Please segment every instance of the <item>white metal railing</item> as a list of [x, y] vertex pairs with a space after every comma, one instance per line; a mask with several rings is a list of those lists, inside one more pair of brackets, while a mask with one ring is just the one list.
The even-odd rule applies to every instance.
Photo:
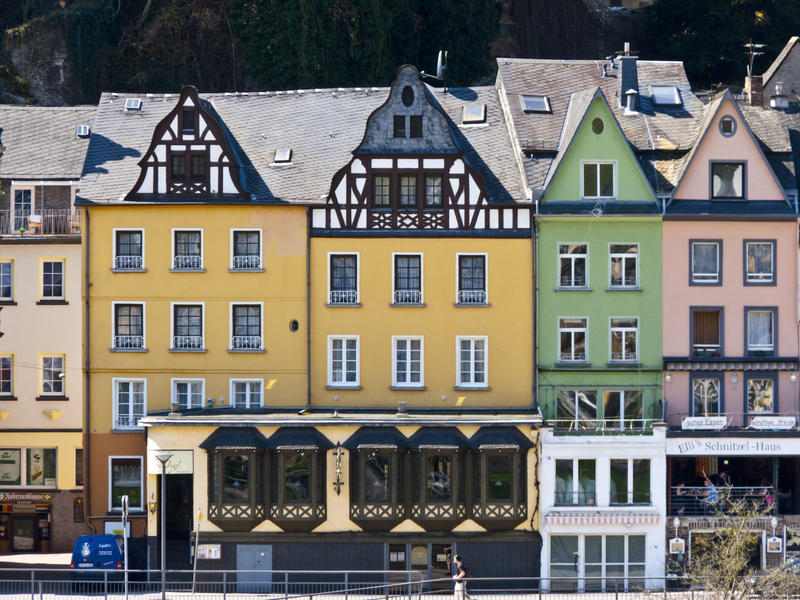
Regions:
[[262, 336], [233, 336], [232, 341], [232, 349], [262, 349]]
[[565, 288], [570, 287], [586, 287], [586, 282], [585, 275], [576, 275], [574, 276], [562, 276], [560, 279], [560, 286]]
[[635, 287], [637, 284], [637, 280], [636, 276], [627, 276], [622, 278], [617, 277], [612, 279], [611, 284], [612, 287]]
[[399, 289], [394, 291], [394, 302], [398, 304], [417, 304], [422, 303], [422, 294], [421, 290], [405, 289]]
[[141, 335], [114, 335], [114, 349], [140, 349], [144, 348], [144, 337]]
[[233, 257], [233, 269], [260, 269], [262, 266], [261, 257], [257, 255], [239, 255]]
[[474, 289], [472, 290], [458, 290], [458, 304], [482, 304], [486, 303], [486, 291]]
[[203, 349], [203, 336], [196, 336], [190, 335], [188, 336], [173, 336], [173, 349], [184, 350]]
[[138, 270], [143, 268], [143, 257], [140, 255], [117, 255], [114, 259], [114, 268], [117, 270]]
[[695, 343], [692, 348], [693, 350], [693, 355], [696, 357], [705, 357], [720, 356], [720, 344], [699, 344]]
[[631, 352], [611, 352], [611, 361], [618, 361], [623, 362], [627, 361], [629, 362], [638, 360], [636, 354]]
[[575, 351], [571, 352], [560, 352], [560, 361], [564, 362], [573, 361], [586, 361], [586, 355], [585, 351]]
[[173, 263], [173, 268], [177, 270], [187, 270], [202, 269], [202, 257], [198, 255], [175, 255]]
[[138, 428], [140, 419], [144, 418], [144, 414], [140, 415], [117, 415], [114, 419], [114, 429], [123, 429]]
[[357, 290], [331, 290], [329, 304], [350, 304], [358, 302], [358, 294]]

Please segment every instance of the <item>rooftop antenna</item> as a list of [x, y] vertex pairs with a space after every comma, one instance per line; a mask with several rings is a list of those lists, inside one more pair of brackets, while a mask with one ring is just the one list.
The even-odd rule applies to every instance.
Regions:
[[420, 72], [420, 76], [424, 78], [439, 80], [443, 84], [445, 93], [447, 91], [446, 80], [447, 60], [448, 52], [445, 50], [440, 50], [438, 54], [437, 60], [436, 75], [427, 74], [424, 70]]
[[753, 43], [751, 36], [748, 43], [744, 44], [743, 46], [748, 49], [749, 59], [747, 70], [747, 76], [750, 77], [753, 71], [753, 64], [755, 56], [763, 55], [764, 53], [761, 49], [765, 48], [766, 45], [762, 43]]

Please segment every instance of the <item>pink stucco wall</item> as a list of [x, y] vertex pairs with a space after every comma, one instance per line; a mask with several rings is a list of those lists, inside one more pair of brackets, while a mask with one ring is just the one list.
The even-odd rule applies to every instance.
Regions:
[[[747, 161], [745, 172], [746, 200], [782, 200], [783, 195], [779, 185], [742, 120], [732, 102], [726, 99], [716, 114], [680, 183], [673, 198], [681, 200], [691, 200], [710, 199], [710, 173], [709, 160], [722, 161], [726, 160]], [[736, 133], [730, 137], [723, 136], [719, 129], [719, 120], [728, 115], [737, 121]]]
[[[745, 356], [744, 321], [744, 306], [774, 306], [778, 308], [778, 356], [783, 357], [798, 356], [797, 301], [797, 281], [798, 257], [795, 221], [776, 222], [738, 221], [667, 221], [663, 221], [663, 356], [686, 357], [690, 355], [691, 306], [724, 306], [724, 329], [723, 352], [725, 357], [741, 357]], [[722, 286], [689, 286], [689, 239], [722, 239]], [[743, 270], [745, 239], [776, 239], [776, 286], [745, 286]], [[665, 396], [672, 414], [689, 412], [689, 373], [671, 372], [671, 383], [665, 383]], [[779, 375], [779, 412], [798, 410], [798, 390], [800, 382], [790, 383], [788, 371]], [[741, 413], [744, 385], [742, 373], [738, 373], [738, 382], [731, 382], [731, 372], [725, 372], [725, 409]]]

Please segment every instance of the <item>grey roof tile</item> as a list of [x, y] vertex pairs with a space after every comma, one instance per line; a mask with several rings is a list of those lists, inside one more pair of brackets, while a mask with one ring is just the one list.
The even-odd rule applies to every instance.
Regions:
[[35, 107], [0, 105], [0, 145], [4, 146], [0, 160], [0, 179], [79, 179], [89, 140], [76, 134], [76, 125], [92, 125], [96, 111], [96, 106], [54, 107]]
[[776, 58], [762, 75], [762, 82], [765, 87], [769, 81], [786, 58], [794, 46], [800, 39], [798, 36], [791, 36], [787, 43], [782, 49]]

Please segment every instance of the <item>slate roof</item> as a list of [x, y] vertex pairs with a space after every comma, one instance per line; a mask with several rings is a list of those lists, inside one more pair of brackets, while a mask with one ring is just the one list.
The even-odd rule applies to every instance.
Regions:
[[[255, 202], [280, 203], [325, 203], [334, 174], [347, 164], [361, 141], [369, 114], [385, 101], [389, 88], [351, 88], [240, 94], [200, 94], [201, 98], [218, 117], [240, 162], [242, 184]], [[155, 125], [174, 107], [178, 95], [146, 95], [103, 93], [100, 100], [95, 125], [78, 196], [84, 200], [94, 202], [119, 202], [135, 183], [140, 171], [138, 162], [149, 146]], [[466, 160], [484, 177], [491, 202], [527, 201], [497, 90], [492, 86], [472, 88], [431, 89], [432, 94], [449, 116], [456, 140], [464, 152]], [[486, 103], [487, 123], [479, 126], [459, 126], [463, 107], [473, 103]], [[273, 164], [275, 149], [292, 149], [291, 165]], [[141, 111], [124, 112], [126, 97], [140, 97], [143, 103]]]
[[765, 87], [772, 77], [788, 55], [796, 43], [800, 41], [800, 37], [796, 36], [792, 36], [772, 63], [762, 75], [762, 82]]
[[4, 148], [0, 157], [0, 179], [13, 179], [79, 180], [89, 139], [76, 137], [76, 126], [82, 124], [92, 126], [97, 107], [93, 106], [55, 107], [39, 107], [0, 105], [0, 145]]
[[[523, 166], [528, 184], [534, 191], [543, 189], [550, 163], [556, 156], [556, 149], [569, 124], [567, 120], [570, 97], [575, 91], [600, 87], [626, 138], [640, 155], [645, 173], [659, 194], [669, 192], [678, 166], [671, 161], [681, 161], [696, 139], [705, 106], [693, 93], [681, 62], [636, 60], [640, 94], [639, 112], [627, 115], [619, 100], [619, 69], [608, 69], [609, 77], [603, 77], [603, 64], [609, 65], [608, 61], [594, 60], [556, 60], [499, 58], [497, 84], [506, 95], [513, 127], [523, 152]], [[649, 87], [654, 84], [676, 85], [682, 100], [682, 106], [654, 106]], [[552, 113], [524, 113], [520, 99], [521, 94], [547, 95], [550, 100]], [[662, 152], [657, 159], [648, 153]]]

